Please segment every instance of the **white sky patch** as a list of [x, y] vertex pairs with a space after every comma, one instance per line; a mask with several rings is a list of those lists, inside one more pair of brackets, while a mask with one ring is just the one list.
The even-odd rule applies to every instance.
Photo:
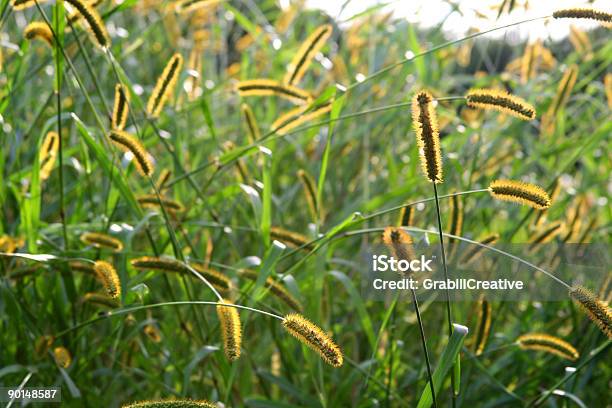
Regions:
[[[345, 21], [358, 14], [378, 4], [389, 4], [378, 11], [379, 13], [393, 11], [394, 18], [404, 18], [410, 22], [419, 24], [424, 27], [433, 27], [444, 21], [442, 29], [455, 39], [464, 36], [470, 28], [475, 28], [481, 31], [527, 19], [550, 15], [556, 10], [566, 8], [588, 7], [611, 12], [610, 0], [596, 0], [591, 4], [586, 0], [580, 0], [528, 1], [528, 9], [523, 8], [526, 0], [518, 0], [514, 11], [509, 14], [505, 13], [496, 21], [500, 0], [464, 0], [456, 1], [459, 6], [459, 11], [453, 11], [447, 0], [394, 0], [390, 1], [372, 0], [354, 0], [349, 2], [341, 13], [342, 6], [347, 0], [307, 0], [306, 5], [310, 8], [318, 8], [341, 21]], [[541, 20], [516, 26], [506, 30], [500, 30], [488, 35], [492, 37], [499, 38], [510, 32], [515, 41], [540, 38], [557, 40], [568, 35], [571, 25], [584, 29], [591, 29], [598, 26], [597, 22], [587, 20], [569, 19], [556, 20], [552, 19]]]

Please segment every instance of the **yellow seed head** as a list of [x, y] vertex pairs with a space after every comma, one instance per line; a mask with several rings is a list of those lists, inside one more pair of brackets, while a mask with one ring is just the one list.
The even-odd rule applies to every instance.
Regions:
[[506, 92], [492, 89], [474, 89], [469, 91], [466, 96], [468, 106], [472, 108], [493, 109], [519, 118], [525, 120], [533, 120], [536, 116], [536, 111], [534, 107], [521, 98], [511, 95]]
[[412, 206], [404, 206], [401, 210], [398, 219], [398, 225], [399, 227], [404, 226], [409, 226], [413, 225], [414, 207]]
[[285, 76], [283, 82], [289, 85], [294, 85], [300, 82], [313, 59], [320, 50], [331, 35], [333, 30], [331, 25], [327, 24], [319, 27], [312, 33], [309, 36], [301, 46], [289, 65]]
[[52, 170], [54, 166], [58, 153], [59, 149], [59, 142], [60, 142], [58, 133], [51, 131], [47, 133], [47, 134], [44, 140], [39, 154], [40, 176], [40, 180], [45, 180], [49, 177]]
[[146, 195], [138, 196], [137, 199], [138, 203], [145, 208], [151, 208], [156, 209], [160, 207], [160, 203], [164, 206], [165, 210], [171, 213], [175, 213], [182, 212], [185, 210], [184, 206], [180, 203], [174, 200], [168, 198], [162, 197], [159, 198], [155, 195]]
[[331, 101], [314, 107], [312, 106], [300, 106], [289, 111], [282, 115], [272, 123], [271, 130], [280, 135], [285, 135], [302, 124], [321, 116], [331, 111], [332, 105]]
[[121, 292], [121, 283], [118, 275], [114, 267], [109, 263], [105, 261], [97, 260], [94, 265], [94, 270], [98, 278], [102, 283], [106, 290], [109, 296], [115, 299], [120, 298]]
[[155, 87], [147, 103], [147, 112], [150, 117], [155, 118], [159, 116], [166, 102], [173, 93], [181, 71], [183, 63], [183, 58], [180, 54], [176, 53], [170, 59], [166, 65], [161, 75], [158, 79]]
[[420, 160], [423, 171], [429, 181], [436, 183], [441, 183], [443, 179], [442, 160], [437, 116], [433, 104], [433, 97], [428, 91], [421, 91], [414, 96], [412, 102], [412, 117], [413, 127], [416, 134]]
[[389, 226], [385, 228], [383, 235], [383, 243], [389, 248], [393, 255], [398, 260], [411, 260], [415, 258], [411, 237], [401, 228]]
[[123, 248], [123, 243], [119, 240], [109, 235], [100, 233], [90, 232], [85, 232], [80, 236], [80, 240], [87, 245], [91, 245], [97, 248], [107, 248], [112, 250], [116, 252], [120, 252]]
[[[293, 309], [297, 311], [301, 311], [302, 307], [300, 303], [281, 283], [270, 277], [268, 277], [265, 282], [265, 287], [269, 289], [275, 296], [281, 300], [288, 306]], [[240, 275], [254, 281], [258, 279], [259, 275], [256, 271], [250, 270], [241, 270]]]
[[520, 336], [517, 340], [517, 342], [522, 349], [529, 350], [537, 350], [547, 352], [559, 356], [568, 360], [574, 361], [579, 358], [579, 353], [572, 345], [559, 338], [545, 334], [539, 333], [531, 333]]
[[89, 29], [97, 45], [104, 49], [110, 47], [111, 41], [105, 26], [98, 12], [90, 3], [83, 0], [64, 0], [75, 8], [77, 12], [81, 15], [86, 22]]
[[123, 130], [127, 122], [128, 115], [129, 109], [129, 93], [126, 87], [121, 84], [117, 84], [115, 88], [115, 92], [113, 112], [112, 117], [112, 128], [116, 130]]
[[572, 287], [569, 292], [571, 298], [578, 303], [581, 308], [609, 339], [612, 339], [612, 311], [609, 306], [599, 299], [589, 290], [583, 287], [578, 286], [576, 287]]
[[133, 161], [139, 173], [143, 176], [151, 176], [154, 170], [153, 164], [149, 158], [149, 155], [139, 140], [127, 132], [120, 130], [111, 130], [109, 137], [118, 147], [124, 151], [128, 151], [132, 154], [134, 159]]
[[283, 324], [284, 328], [301, 342], [319, 354], [323, 360], [334, 367], [341, 367], [343, 363], [343, 356], [339, 347], [334, 343], [332, 339], [317, 326], [309, 320], [298, 314], [290, 314], [285, 317]]
[[62, 368], [67, 368], [71, 365], [72, 361], [72, 358], [70, 352], [64, 347], [61, 346], [59, 347], [54, 348], [53, 353], [55, 361], [58, 366]]
[[274, 239], [278, 240], [284, 243], [293, 248], [302, 247], [302, 249], [310, 249], [309, 239], [305, 236], [301, 234], [283, 229], [283, 228], [272, 226], [270, 232], [270, 236]]
[[236, 89], [240, 96], [277, 96], [290, 101], [296, 104], [302, 105], [310, 103], [312, 96], [307, 92], [294, 86], [283, 84], [277, 81], [266, 79], [256, 79], [252, 80], [241, 81], [237, 84]]
[[515, 202], [521, 204], [527, 205], [535, 209], [541, 210], [549, 208], [551, 204], [551, 200], [548, 194], [540, 187], [532, 184], [519, 181], [509, 180], [494, 180], [489, 187], [489, 191], [494, 198], [501, 200]]
[[[11, 0], [11, 4], [14, 10], [22, 10], [36, 6], [36, 1], [34, 0]], [[41, 4], [45, 3], [48, 0], [38, 0], [38, 3]]]
[[[226, 356], [229, 361], [235, 361], [240, 357], [241, 351], [241, 325], [239, 315], [237, 309], [234, 307], [219, 305], [217, 307], [217, 314], [220, 322], [224, 345], [224, 351]], [[220, 302], [227, 304], [234, 304], [228, 300], [223, 299]]]
[[51, 47], [53, 47], [53, 34], [51, 30], [47, 24], [42, 22], [32, 22], [25, 27], [24, 32], [24, 37], [30, 40], [37, 39], [41, 40], [48, 44]]
[[102, 306], [110, 308], [116, 308], [120, 306], [117, 300], [109, 296], [99, 293], [93, 292], [89, 292], [84, 295], [82, 301], [86, 303], [98, 306]]

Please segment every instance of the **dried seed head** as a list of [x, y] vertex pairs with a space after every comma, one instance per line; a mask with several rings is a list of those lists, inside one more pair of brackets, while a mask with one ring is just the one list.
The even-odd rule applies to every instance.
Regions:
[[291, 247], [294, 248], [310, 249], [312, 247], [309, 243], [309, 239], [305, 236], [301, 234], [283, 229], [283, 228], [272, 226], [270, 232], [270, 236], [274, 239], [278, 240]]
[[318, 215], [317, 194], [316, 195], [317, 188], [314, 180], [311, 175], [303, 169], [299, 169], [297, 173], [298, 178], [302, 184], [304, 192], [310, 213], [313, 220], [316, 220]]
[[86, 22], [89, 29], [98, 46], [104, 49], [110, 47], [111, 41], [105, 26], [96, 9], [88, 2], [81, 0], [64, 0], [68, 3], [73, 6]]
[[219, 408], [216, 404], [203, 400], [188, 400], [183, 399], [179, 400], [161, 400], [145, 401], [137, 402], [122, 406], [122, 408]]
[[[270, 277], [268, 277], [265, 282], [265, 287], [269, 289], [275, 296], [281, 300], [288, 306], [298, 312], [302, 310], [302, 307], [300, 303], [281, 283]], [[256, 271], [250, 270], [241, 270], [240, 275], [254, 281], [258, 279], [259, 275]]]
[[443, 180], [443, 175], [439, 131], [436, 113], [433, 104], [433, 98], [431, 94], [426, 91], [421, 91], [414, 96], [412, 102], [412, 117], [413, 127], [416, 134], [420, 160], [423, 171], [429, 181], [440, 184]]
[[147, 112], [150, 117], [157, 118], [160, 114], [167, 100], [173, 93], [181, 71], [183, 63], [183, 57], [177, 53], [170, 58], [157, 82], [153, 91], [147, 102]]
[[474, 345], [474, 349], [475, 355], [479, 356], [483, 352], [487, 342], [489, 336], [491, 324], [491, 305], [487, 300], [483, 298], [478, 303], [478, 326], [476, 334], [477, 334]]
[[520, 336], [517, 340], [517, 342], [522, 349], [529, 350], [537, 350], [547, 352], [575, 362], [579, 357], [579, 353], [572, 345], [559, 338], [545, 334], [539, 333], [531, 333]]
[[612, 339], [612, 311], [609, 306], [599, 299], [589, 290], [583, 287], [578, 286], [576, 287], [572, 287], [569, 292], [571, 298], [577, 302], [578, 304], [588, 316], [600, 329], [609, 339]]
[[119, 240], [109, 235], [100, 233], [90, 232], [85, 232], [80, 236], [80, 240], [87, 245], [91, 245], [97, 248], [107, 248], [112, 250], [116, 252], [120, 252], [123, 248], [123, 243]]
[[72, 358], [70, 352], [64, 347], [61, 346], [59, 347], [54, 348], [53, 353], [55, 361], [58, 366], [62, 368], [67, 368], [71, 365], [72, 361]]
[[564, 18], [572, 18], [591, 19], [606, 23], [612, 23], [612, 13], [597, 10], [590, 8], [571, 8], [567, 9], [556, 10], [553, 14], [554, 19]]
[[113, 112], [112, 117], [112, 128], [116, 130], [123, 130], [127, 122], [128, 115], [129, 109], [129, 93], [126, 87], [121, 84], [117, 84], [115, 88], [115, 92]]
[[82, 301], [89, 304], [111, 308], [116, 308], [120, 306], [117, 300], [109, 296], [99, 293], [94, 292], [90, 292], [83, 295]]
[[40, 175], [40, 180], [46, 180], [50, 175], [51, 171], [52, 171], [58, 154], [59, 148], [59, 142], [60, 142], [58, 133], [51, 131], [46, 135], [41, 147], [39, 155]]
[[298, 314], [290, 314], [284, 317], [283, 325], [286, 330], [304, 344], [319, 354], [323, 360], [334, 367], [341, 367], [343, 363], [343, 356], [339, 347], [334, 343], [332, 339], [317, 326], [309, 320]]
[[156, 186], [157, 190], [161, 192], [167, 188], [166, 185], [170, 179], [171, 175], [172, 175], [172, 171], [166, 168], [161, 171], [161, 172], [157, 179]]
[[[220, 321], [222, 334], [224, 343], [224, 351], [226, 356], [229, 361], [235, 361], [240, 357], [241, 351], [241, 325], [239, 315], [237, 309], [234, 307], [217, 304], [217, 314]], [[234, 304], [228, 300], [223, 299], [219, 302], [227, 304]]]
[[109, 263], [105, 261], [98, 260], [94, 264], [94, 272], [105, 288], [109, 296], [115, 299], [120, 298], [121, 292], [121, 283], [118, 275], [114, 267]]
[[536, 116], [536, 111], [534, 107], [521, 98], [511, 95], [506, 92], [490, 89], [474, 89], [469, 91], [466, 96], [468, 106], [473, 108], [492, 109], [517, 117], [524, 120], [533, 120]]
[[319, 27], [305, 40], [287, 68], [287, 72], [284, 78], [283, 83], [290, 85], [294, 85], [300, 82], [313, 59], [320, 50], [331, 35], [333, 30], [331, 25], [327, 24]]
[[300, 106], [287, 112], [274, 121], [271, 126], [271, 130], [279, 135], [285, 135], [302, 124], [321, 116], [331, 111], [332, 106], [332, 102], [327, 102], [315, 107], [313, 106]]
[[161, 335], [160, 331], [157, 326], [156, 326], [152, 324], [148, 324], [144, 326], [143, 331], [148, 338], [153, 342], [156, 343], [160, 343], [161, 341]]
[[551, 200], [547, 193], [540, 187], [532, 184], [511, 180], [496, 180], [490, 183], [489, 190], [493, 197], [500, 200], [509, 201], [527, 205], [535, 209], [541, 210], [549, 208], [551, 204]]
[[253, 143], [261, 137], [261, 135], [257, 121], [251, 109], [248, 104], [245, 103], [241, 105], [241, 111], [246, 123], [248, 132], [248, 137], [249, 143]]
[[29, 40], [38, 39], [43, 41], [53, 48], [53, 34], [51, 30], [47, 24], [42, 22], [32, 22], [27, 25], [24, 30], [24, 37]]
[[307, 92], [294, 86], [283, 84], [277, 81], [266, 79], [257, 79], [253, 80], [240, 81], [237, 85], [236, 88], [240, 96], [277, 96], [300, 105], [307, 104], [312, 100], [312, 96]]
[[385, 228], [383, 235], [383, 242], [391, 251], [394, 257], [398, 260], [410, 260], [415, 259], [415, 256], [411, 237], [401, 228], [389, 226]]
[[147, 208], [151, 208], [156, 209], [160, 208], [160, 202], [162, 206], [163, 205], [166, 211], [171, 213], [175, 213], [182, 212], [185, 210], [184, 206], [180, 203], [174, 200], [167, 198], [163, 197], [159, 197], [159, 198], [155, 195], [143, 195], [137, 197], [137, 201], [142, 207]]
[[151, 176], [154, 170], [153, 164], [149, 158], [149, 155], [139, 140], [127, 132], [120, 130], [111, 130], [109, 137], [116, 145], [124, 151], [130, 152], [134, 159], [133, 161], [139, 173], [144, 176]]
[[35, 352], [37, 358], [41, 358], [45, 356], [53, 344], [55, 340], [54, 336], [50, 335], [42, 335], [36, 340], [35, 345]]

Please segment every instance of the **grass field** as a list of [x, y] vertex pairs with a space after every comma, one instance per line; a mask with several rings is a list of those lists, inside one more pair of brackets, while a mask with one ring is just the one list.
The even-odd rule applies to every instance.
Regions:
[[[373, 8], [342, 23], [296, 2], [283, 10], [275, 1], [153, 1], [0, 1], [0, 117], [3, 142], [0, 152], [0, 387], [61, 387], [64, 406], [117, 407], [144, 400], [179, 399], [207, 400], [225, 407], [429, 407], [449, 407], [610, 407], [611, 273], [600, 269], [594, 299], [573, 290], [581, 283], [571, 275], [556, 286], [564, 295], [554, 302], [537, 299], [508, 302], [486, 299], [447, 303], [443, 294], [416, 307], [410, 297], [382, 302], [363, 296], [364, 253], [383, 246], [383, 230], [388, 226], [386, 243], [393, 254], [410, 240], [435, 250], [445, 245], [437, 267], [458, 278], [455, 262], [481, 241], [491, 245], [532, 244], [541, 248], [574, 244], [610, 245], [610, 150], [612, 91], [610, 14], [594, 15], [604, 22], [589, 32], [573, 27], [568, 39], [516, 41], [475, 30], [462, 39], [447, 38], [440, 26], [424, 29]], [[523, 205], [499, 200], [487, 191], [491, 181], [518, 180], [542, 187], [544, 198], [532, 190], [498, 194], [523, 197]], [[466, 96], [471, 89], [496, 89], [519, 97], [518, 107], [503, 99], [477, 107]], [[542, 280], [556, 275], [557, 253], [542, 264], [522, 253], [513, 258]], [[572, 24], [579, 20], [551, 14], [492, 30], [508, 33], [516, 25]], [[501, 14], [518, 5], [500, 0]], [[426, 103], [417, 98], [425, 89], [432, 99]], [[552, 338], [519, 337], [540, 332]]]

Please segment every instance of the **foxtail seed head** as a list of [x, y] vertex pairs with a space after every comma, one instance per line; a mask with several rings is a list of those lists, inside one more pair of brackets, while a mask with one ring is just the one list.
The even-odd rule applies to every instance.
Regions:
[[51, 30], [47, 24], [42, 22], [32, 22], [25, 27], [24, 32], [24, 37], [29, 40], [38, 39], [46, 42], [49, 46], [53, 47], [53, 34]]
[[[239, 315], [237, 309], [234, 307], [217, 304], [217, 314], [220, 321], [222, 334], [224, 343], [224, 351], [226, 356], [229, 361], [235, 361], [240, 357], [241, 351], [241, 325]], [[231, 301], [223, 299], [220, 302], [227, 304], [233, 304]]]
[[517, 117], [524, 120], [533, 120], [536, 116], [536, 111], [534, 107], [521, 98], [511, 95], [506, 92], [492, 89], [471, 89], [466, 96], [468, 106], [473, 108], [492, 109]]
[[320, 355], [323, 360], [334, 367], [341, 367], [343, 363], [343, 356], [339, 347], [334, 343], [332, 339], [317, 326], [309, 320], [298, 314], [290, 314], [284, 317], [283, 325], [286, 330], [304, 344]]
[[299, 247], [305, 250], [311, 249], [312, 246], [309, 243], [309, 239], [305, 236], [301, 234], [294, 232], [278, 227], [272, 226], [270, 232], [271, 238], [278, 240], [289, 246], [293, 248], [297, 248]]
[[571, 298], [578, 303], [578, 304], [588, 316], [600, 329], [609, 339], [612, 339], [612, 311], [609, 306], [595, 296], [592, 292], [585, 288], [580, 286], [572, 287], [569, 292]]
[[[291, 308], [299, 312], [303, 309], [300, 303], [283, 285], [283, 284], [272, 278], [268, 277], [265, 282], [265, 287], [269, 289], [273, 294]], [[240, 275], [245, 277], [256, 282], [259, 276], [258, 272], [251, 270], [245, 269], [240, 271]]]
[[294, 85], [300, 82], [315, 56], [323, 46], [327, 40], [331, 35], [333, 30], [331, 25], [327, 24], [319, 27], [307, 38], [293, 58], [291, 62], [288, 66], [287, 72], [284, 78], [283, 83], [290, 85]]
[[82, 15], [97, 45], [104, 49], [110, 47], [111, 41], [105, 26], [100, 16], [95, 8], [89, 3], [83, 0], [64, 0], [68, 3], [73, 6], [80, 15]]
[[568, 9], [564, 9], [558, 10], [553, 13], [553, 17], [556, 19], [563, 18], [570, 18], [591, 19], [599, 21], [605, 23], [612, 23], [612, 13], [597, 10], [590, 8], [570, 8]]
[[391, 251], [394, 257], [400, 260], [411, 260], [415, 258], [414, 252], [413, 250], [411, 237], [401, 228], [389, 226], [385, 228], [383, 235], [383, 242]]
[[133, 161], [139, 173], [144, 176], [151, 176], [154, 170], [154, 167], [147, 152], [139, 140], [127, 132], [120, 130], [111, 130], [109, 137], [118, 147], [124, 151], [129, 151], [133, 156]]
[[568, 360], [574, 361], [579, 358], [579, 352], [570, 344], [559, 338], [545, 334], [539, 333], [531, 333], [520, 336], [517, 340], [517, 342], [522, 349], [529, 350], [537, 350], [547, 352], [559, 356]]
[[97, 248], [107, 248], [112, 250], [115, 252], [120, 252], [123, 248], [123, 243], [119, 240], [109, 235], [100, 233], [90, 232], [85, 232], [80, 236], [80, 240], [87, 245], [91, 245]]
[[414, 96], [412, 102], [412, 117], [413, 127], [417, 137], [417, 141], [422, 169], [429, 181], [440, 184], [443, 180], [443, 175], [439, 131], [436, 113], [433, 104], [433, 97], [428, 91], [421, 91]]
[[157, 118], [160, 114], [166, 102], [173, 93], [183, 65], [183, 58], [179, 53], [175, 53], [170, 59], [166, 65], [161, 75], [158, 79], [154, 89], [147, 102], [147, 112], [150, 117]]
[[94, 263], [94, 272], [105, 288], [109, 296], [115, 299], [119, 298], [121, 294], [121, 283], [118, 275], [114, 267], [109, 263], [105, 261], [99, 260]]
[[183, 205], [177, 201], [168, 198], [162, 197], [158, 197], [153, 194], [148, 194], [146, 195], [142, 195], [137, 197], [137, 201], [142, 207], [156, 209], [160, 208], [160, 203], [164, 206], [165, 210], [171, 213], [183, 212], [185, 209]]
[[123, 405], [122, 408], [218, 408], [218, 406], [208, 401], [202, 400], [190, 400], [183, 399], [179, 400], [162, 400], [144, 401], [132, 403], [127, 405]]
[[116, 130], [123, 130], [127, 122], [128, 115], [129, 109], [129, 93], [126, 87], [121, 84], [117, 84], [115, 88], [115, 92], [113, 112], [112, 117], [112, 128]]
[[88, 292], [83, 296], [82, 300], [84, 303], [88, 303], [93, 305], [102, 306], [110, 308], [115, 308], [119, 307], [119, 302], [115, 299], [109, 296], [100, 293], [92, 292]]
[[266, 79], [255, 79], [251, 80], [241, 81], [237, 84], [236, 89], [240, 96], [276, 96], [290, 101], [296, 104], [302, 105], [307, 104], [312, 100], [312, 96], [307, 92], [294, 86], [283, 84], [277, 81]]
[[270, 129], [279, 135], [285, 135], [299, 126], [309, 121], [317, 118], [331, 111], [332, 106], [332, 102], [327, 102], [316, 106], [307, 106], [309, 105], [300, 106], [289, 111], [282, 115], [273, 122]]
[[256, 119], [249, 105], [244, 102], [241, 106], [241, 111], [246, 123], [248, 132], [248, 139], [249, 143], [252, 143], [259, 139], [261, 136], [260, 130]]
[[58, 133], [51, 131], [46, 135], [40, 150], [39, 156], [40, 176], [40, 180], [46, 180], [49, 176], [53, 168], [58, 154], [59, 148], [59, 142], [60, 142]]
[[505, 201], [509, 201], [530, 206], [535, 209], [541, 210], [549, 208], [551, 204], [551, 200], [548, 194], [540, 187], [532, 184], [519, 181], [509, 180], [494, 180], [489, 187], [489, 191], [494, 198]]
[[492, 308], [490, 304], [486, 299], [482, 298], [478, 303], [479, 310], [478, 311], [478, 321], [477, 336], [475, 340], [474, 347], [474, 351], [477, 356], [481, 354], [484, 350], [489, 336], [492, 318], [491, 314]]
[[[11, 0], [11, 6], [12, 6], [14, 10], [23, 10], [28, 8], [33, 7], [36, 5], [36, 0]], [[48, 0], [38, 0], [39, 5], [40, 4], [44, 3]]]

